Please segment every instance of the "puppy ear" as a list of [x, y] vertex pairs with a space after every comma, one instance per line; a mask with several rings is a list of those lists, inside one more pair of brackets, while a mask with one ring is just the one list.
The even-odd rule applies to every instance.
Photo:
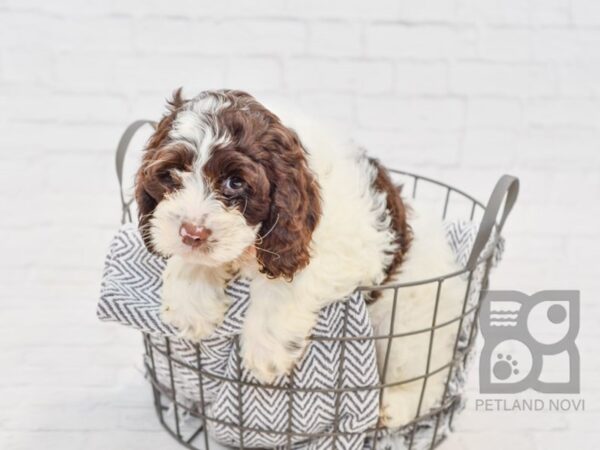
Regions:
[[151, 240], [150, 227], [150, 221], [152, 217], [152, 214], [157, 205], [157, 201], [147, 192], [147, 181], [142, 169], [140, 169], [136, 178], [135, 196], [138, 207], [138, 226], [140, 233], [147, 248], [150, 252], [155, 253]]
[[[146, 246], [150, 252], [156, 253], [152, 245], [150, 230], [150, 221], [154, 210], [158, 204], [157, 195], [156, 193], [161, 191], [161, 186], [157, 185], [154, 175], [155, 170], [148, 169], [155, 165], [156, 161], [160, 154], [160, 149], [165, 146], [168, 140], [168, 135], [178, 110], [183, 106], [186, 101], [182, 98], [181, 87], [173, 93], [172, 99], [167, 101], [167, 114], [163, 116], [149, 140], [143, 156], [141, 165], [137, 173], [135, 181], [135, 197], [138, 207], [138, 226], [142, 237]], [[154, 192], [154, 196], [150, 194]]]
[[310, 257], [310, 246], [312, 235], [321, 215], [320, 187], [307, 165], [306, 154], [296, 133], [280, 124], [278, 124], [271, 129], [271, 135], [267, 147], [272, 157], [270, 171], [272, 183], [270, 208], [268, 218], [262, 224], [257, 243], [257, 255], [261, 268], [261, 272], [272, 278], [281, 277], [291, 281], [295, 273], [307, 265]]

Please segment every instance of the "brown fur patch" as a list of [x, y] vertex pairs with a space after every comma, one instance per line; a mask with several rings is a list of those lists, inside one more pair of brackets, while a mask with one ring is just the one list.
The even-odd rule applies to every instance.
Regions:
[[178, 112], [185, 103], [181, 96], [181, 88], [174, 92], [172, 100], [168, 101], [168, 111], [158, 123], [155, 131], [149, 140], [143, 156], [141, 165], [136, 175], [135, 184], [135, 196], [138, 207], [139, 230], [149, 251], [154, 252], [149, 233], [150, 220], [154, 210], [165, 194], [179, 188], [179, 181], [173, 172], [174, 169], [183, 170], [189, 170], [193, 161], [193, 155], [184, 146], [176, 145], [169, 145], [168, 134], [171, 129], [174, 120]]
[[[308, 167], [306, 153], [296, 133], [282, 124], [278, 117], [263, 106], [247, 93], [239, 91], [224, 91], [232, 105], [218, 114], [219, 126], [228, 130], [234, 142], [232, 146], [235, 151], [243, 154], [260, 167], [254, 170], [260, 175], [257, 179], [248, 182], [255, 189], [245, 213], [250, 223], [262, 223], [257, 242], [257, 257], [263, 273], [273, 278], [282, 277], [290, 281], [296, 272], [308, 264], [310, 256], [310, 246], [312, 235], [321, 214], [321, 203], [318, 183]], [[256, 213], [268, 205], [266, 217]], [[232, 156], [226, 156], [223, 161], [231, 161]], [[268, 195], [264, 189], [269, 186]], [[251, 177], [246, 175], [246, 182]]]
[[[377, 176], [374, 182], [374, 187], [377, 192], [386, 192], [387, 209], [391, 219], [391, 228], [395, 232], [398, 249], [394, 254], [392, 262], [386, 269], [386, 275], [382, 284], [389, 282], [393, 276], [398, 271], [409, 248], [412, 238], [412, 231], [407, 221], [407, 207], [404, 203], [401, 197], [401, 191], [402, 187], [394, 184], [388, 172], [380, 163], [377, 159], [369, 158], [371, 165], [375, 166], [377, 170]], [[366, 303], [371, 303], [377, 300], [381, 295], [381, 291], [373, 291]]]

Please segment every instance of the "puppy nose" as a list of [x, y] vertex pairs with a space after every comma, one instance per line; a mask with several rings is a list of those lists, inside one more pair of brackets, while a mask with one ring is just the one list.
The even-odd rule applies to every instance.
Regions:
[[194, 224], [187, 222], [183, 222], [180, 228], [179, 233], [182, 239], [183, 243], [192, 247], [197, 247], [205, 242], [211, 234], [211, 230], [203, 226], [198, 226]]

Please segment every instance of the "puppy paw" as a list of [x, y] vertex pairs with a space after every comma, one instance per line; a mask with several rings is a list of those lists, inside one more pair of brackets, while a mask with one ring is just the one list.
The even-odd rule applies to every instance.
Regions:
[[389, 428], [396, 428], [404, 426], [415, 420], [417, 417], [427, 413], [432, 409], [440, 406], [442, 397], [444, 392], [444, 383], [445, 377], [443, 371], [429, 379], [429, 382], [422, 394], [423, 383], [417, 381], [385, 389], [380, 410], [380, 420], [383, 425]]
[[179, 337], [197, 342], [209, 336], [223, 320], [229, 305], [229, 300], [224, 292], [225, 281], [221, 279], [209, 270], [198, 266], [191, 266], [178, 258], [173, 257], [168, 260], [166, 269], [163, 274], [163, 284], [161, 290], [162, 303], [161, 310], [161, 319], [179, 331]]
[[244, 366], [262, 383], [271, 383], [279, 377], [283, 375], [289, 374], [296, 363], [300, 358], [306, 346], [306, 342], [282, 343], [276, 340], [266, 332], [263, 332], [258, 335], [246, 336], [243, 332], [241, 344], [241, 355]]
[[210, 318], [200, 314], [189, 314], [189, 310], [185, 313], [166, 304], [161, 307], [161, 319], [167, 324], [175, 328], [178, 332], [178, 336], [182, 338], [197, 342], [211, 335], [220, 323], [225, 312], [223, 309], [222, 315], [217, 314], [218, 320], [216, 317]]
[[418, 397], [415, 398], [415, 393], [406, 391], [399, 388], [389, 388], [385, 390], [380, 409], [380, 421], [382, 425], [388, 428], [398, 428], [406, 425], [415, 419], [418, 407]]

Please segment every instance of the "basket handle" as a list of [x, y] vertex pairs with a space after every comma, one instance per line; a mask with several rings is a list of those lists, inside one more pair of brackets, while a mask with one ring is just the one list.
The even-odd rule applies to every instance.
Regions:
[[493, 231], [500, 208], [504, 204], [502, 215], [498, 223], [498, 234], [500, 234], [505, 222], [513, 207], [517, 199], [519, 191], [519, 179], [511, 175], [504, 174], [498, 181], [489, 199], [476, 237], [466, 267], [470, 271], [474, 270], [481, 255]]
[[122, 208], [122, 212], [121, 223], [125, 223], [126, 218], [130, 221], [132, 220], [130, 206], [134, 199], [125, 200], [125, 195], [123, 191], [123, 171], [125, 158], [130, 142], [138, 130], [144, 125], [149, 124], [155, 128], [156, 126], [156, 122], [148, 120], [137, 120], [132, 123], [126, 128], [121, 137], [117, 146], [115, 158], [116, 166], [116, 171], [119, 187], [119, 191]]

